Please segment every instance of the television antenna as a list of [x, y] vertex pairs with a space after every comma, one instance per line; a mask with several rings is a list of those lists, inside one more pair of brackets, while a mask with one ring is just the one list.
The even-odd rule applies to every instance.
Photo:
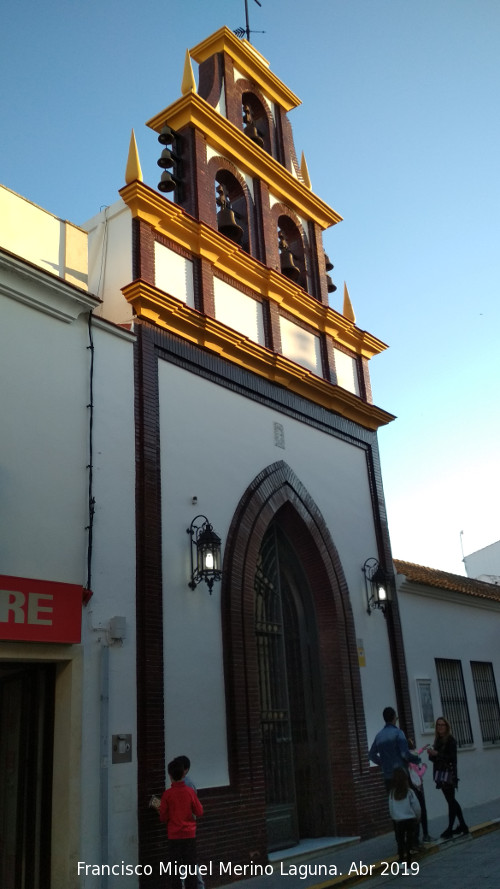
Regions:
[[[249, 17], [248, 0], [245, 0], [245, 16], [246, 24], [245, 28], [239, 27], [234, 30], [235, 35], [241, 39], [246, 36], [246, 38], [250, 43], [250, 33], [265, 33], [265, 31], [255, 31], [250, 28]], [[262, 7], [262, 3], [258, 0], [253, 1], [260, 7]]]

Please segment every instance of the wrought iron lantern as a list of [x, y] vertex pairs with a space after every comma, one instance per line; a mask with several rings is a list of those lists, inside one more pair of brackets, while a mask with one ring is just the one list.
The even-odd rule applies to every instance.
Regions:
[[[215, 532], [212, 526], [205, 515], [197, 515], [186, 532], [190, 535], [191, 549], [191, 579], [188, 585], [193, 591], [201, 581], [205, 581], [211, 595], [214, 582], [220, 580], [222, 575], [221, 564], [221, 539]], [[203, 520], [201, 524], [197, 524], [198, 520]]]
[[367, 612], [369, 616], [374, 608], [380, 609], [385, 614], [387, 604], [390, 599], [390, 589], [387, 575], [377, 559], [373, 557], [366, 560], [362, 569], [365, 579], [365, 585], [367, 604]]

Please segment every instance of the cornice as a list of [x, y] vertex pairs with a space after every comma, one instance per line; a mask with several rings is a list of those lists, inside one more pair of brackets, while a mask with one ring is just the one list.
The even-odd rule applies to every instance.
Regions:
[[101, 304], [101, 300], [95, 296], [56, 276], [51, 273], [7, 252], [0, 250], [0, 268], [4, 269], [0, 285], [0, 293], [10, 298], [69, 323], [77, 319], [82, 312], [91, 311]]
[[351, 393], [313, 374], [280, 354], [274, 353], [214, 319], [190, 308], [186, 304], [143, 281], [137, 280], [122, 288], [123, 295], [133, 307], [138, 317], [148, 321], [224, 358], [289, 390], [372, 431], [393, 420], [394, 416], [371, 404], [366, 403]]
[[159, 133], [166, 124], [178, 131], [187, 126], [192, 126], [204, 135], [208, 144], [223, 155], [231, 158], [232, 162], [248, 175], [262, 180], [269, 186], [277, 200], [282, 202], [303, 217], [316, 223], [324, 230], [342, 220], [341, 216], [317, 196], [261, 147], [257, 145], [233, 124], [224, 117], [196, 93], [190, 92], [173, 103], [147, 122], [148, 126]]
[[190, 56], [199, 64], [217, 53], [226, 52], [232, 59], [238, 70], [259, 86], [264, 94], [272, 101], [277, 103], [287, 111], [291, 110], [301, 104], [301, 100], [280, 80], [271, 72], [268, 61], [246, 40], [241, 40], [225, 26], [188, 51]]
[[232, 242], [204, 223], [198, 221], [186, 214], [184, 210], [141, 182], [136, 181], [120, 189], [120, 195], [131, 211], [132, 215], [145, 221], [157, 231], [196, 256], [205, 259], [212, 265], [214, 273], [222, 273], [252, 289], [256, 295], [272, 300], [298, 319], [319, 332], [329, 335], [339, 344], [368, 359], [385, 350], [388, 346], [371, 334], [358, 328], [353, 322], [330, 307], [324, 305], [310, 296], [284, 276], [259, 262]]

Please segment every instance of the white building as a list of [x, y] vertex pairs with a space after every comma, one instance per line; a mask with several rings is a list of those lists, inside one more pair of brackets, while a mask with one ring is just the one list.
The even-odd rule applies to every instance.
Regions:
[[[418, 748], [433, 742], [435, 720], [442, 714], [450, 721], [458, 746], [459, 801], [463, 808], [500, 797], [500, 714], [497, 685], [500, 674], [500, 648], [498, 643], [500, 623], [500, 591], [495, 585], [396, 560], [397, 584], [416, 743]], [[446, 805], [441, 793], [434, 790], [431, 768], [425, 780], [426, 800], [430, 816], [445, 815]]]
[[134, 495], [135, 477], [133, 391], [133, 334], [93, 315], [100, 301], [87, 289], [87, 234], [48, 213], [5, 188], [0, 186], [0, 301], [2, 340], [0, 355], [0, 481], [0, 842], [2, 849], [1, 886], [64, 889], [83, 885], [77, 875], [77, 861], [121, 860], [125, 847], [132, 862], [137, 856]]
[[[205, 811], [197, 832], [200, 861], [266, 862], [268, 852], [296, 845], [312, 837], [368, 835], [387, 828], [386, 792], [378, 769], [369, 766], [368, 749], [388, 703], [397, 707], [403, 727], [412, 728], [397, 599], [387, 604], [386, 613], [369, 613], [363, 565], [371, 557], [389, 571], [392, 561], [384, 504], [376, 430], [394, 417], [372, 402], [368, 362], [386, 348], [380, 340], [357, 325], [347, 292], [342, 313], [329, 307], [331, 265], [323, 253], [322, 232], [341, 220], [311, 189], [305, 161], [298, 163], [287, 115], [299, 102], [254, 48], [224, 27], [192, 50], [186, 64], [181, 96], [148, 123], [162, 141], [158, 190], [145, 185], [133, 139], [120, 201], [84, 225], [89, 235], [89, 284], [104, 301], [99, 313], [117, 323], [132, 323], [136, 337], [137, 499], [137, 648], [139, 861], [157, 863], [165, 855], [165, 831], [147, 805], [149, 795], [163, 790], [166, 764], [174, 755], [188, 754]], [[193, 584], [188, 529], [207, 521], [222, 541], [222, 582]], [[190, 60], [199, 64], [199, 87], [195, 83]]]
[[482, 548], [464, 557], [463, 561], [466, 569], [467, 576], [491, 583], [500, 584], [500, 540], [487, 546]]

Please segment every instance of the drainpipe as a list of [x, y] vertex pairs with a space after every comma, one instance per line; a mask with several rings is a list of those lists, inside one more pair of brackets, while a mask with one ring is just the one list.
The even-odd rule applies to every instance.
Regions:
[[[101, 647], [100, 694], [100, 801], [99, 814], [101, 863], [107, 863], [109, 859], [108, 854], [109, 850], [108, 835], [108, 804], [109, 788], [108, 784], [109, 774], [109, 647], [105, 640]], [[101, 876], [101, 888], [105, 889], [108, 884], [108, 874]]]

